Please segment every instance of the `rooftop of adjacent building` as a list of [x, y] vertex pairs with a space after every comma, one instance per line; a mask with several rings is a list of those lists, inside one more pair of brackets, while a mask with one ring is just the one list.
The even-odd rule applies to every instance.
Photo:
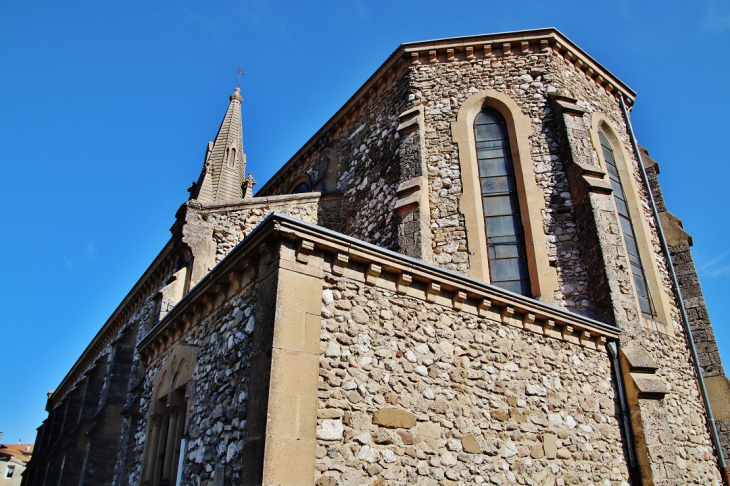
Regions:
[[27, 463], [31, 458], [33, 452], [34, 446], [33, 444], [27, 444], [19, 441], [17, 444], [0, 444], [0, 457], [8, 458], [12, 458], [22, 462]]

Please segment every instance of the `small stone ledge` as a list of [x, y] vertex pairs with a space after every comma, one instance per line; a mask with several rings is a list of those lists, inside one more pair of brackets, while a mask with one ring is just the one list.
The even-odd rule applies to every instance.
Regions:
[[305, 239], [314, 243], [314, 251], [319, 250], [321, 255], [317, 260], [323, 263], [325, 271], [381, 288], [466, 312], [527, 331], [570, 342], [588, 348], [597, 349], [611, 339], [617, 338], [620, 332], [618, 328], [584, 317], [467, 277], [336, 233], [286, 216], [275, 214], [271, 218], [281, 218], [280, 224], [287, 238], [296, 242]]
[[228, 211], [260, 206], [264, 206], [288, 203], [289, 204], [299, 202], [305, 203], [310, 202], [315, 202], [327, 198], [333, 198], [341, 197], [341, 193], [332, 193], [312, 192], [310, 193], [286, 194], [273, 196], [257, 197], [212, 203], [201, 203], [197, 201], [191, 201], [191, 203], [196, 205], [195, 208], [200, 211], [211, 212]]
[[428, 194], [426, 187], [427, 182], [425, 177], [420, 176], [401, 183], [396, 190], [397, 201], [394, 206], [394, 209], [399, 212], [420, 206], [422, 196]]
[[663, 231], [664, 230], [668, 246], [673, 247], [682, 245], [693, 246], [692, 236], [684, 229], [681, 221], [669, 211], [659, 212], [659, 217]]
[[648, 351], [638, 348], [621, 348], [620, 353], [620, 358], [626, 383], [627, 394], [631, 397], [649, 399], [662, 399], [669, 391], [667, 387], [659, 376], [655, 375], [659, 367]]
[[[433, 303], [449, 307], [511, 326], [592, 349], [599, 349], [610, 339], [619, 338], [619, 328], [584, 317], [388, 250], [358, 240], [280, 213], [272, 213], [192, 289], [142, 340], [137, 347], [144, 362], [148, 364], [158, 357], [195, 326], [204, 320], [234, 296], [251, 291], [256, 281], [268, 275], [274, 255], [281, 254], [280, 266], [322, 278], [323, 271]], [[283, 244], [291, 249], [278, 251], [276, 247]], [[288, 252], [292, 259], [283, 258]]]
[[180, 256], [177, 252], [174, 241], [170, 240], [130, 291], [93, 339], [53, 393], [49, 398], [54, 404], [59, 403], [82, 377], [89, 367], [96, 361], [107, 346], [112, 342], [134, 314], [141, 308], [152, 291], [160, 286], [162, 279], [171, 272]]

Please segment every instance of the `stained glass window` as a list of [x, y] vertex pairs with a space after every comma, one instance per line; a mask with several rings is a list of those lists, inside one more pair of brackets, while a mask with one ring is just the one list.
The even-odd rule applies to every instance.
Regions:
[[486, 107], [476, 118], [474, 127], [487, 241], [491, 283], [511, 291], [525, 295], [531, 295], [524, 235], [516, 187], [516, 183], [506, 123], [502, 115], [495, 110]]
[[611, 184], [613, 188], [614, 198], [625, 243], [628, 253], [631, 270], [642, 314], [647, 317], [652, 317], [654, 314], [648, 287], [639, 254], [639, 250], [633, 228], [625, 195], [620, 178], [613, 151], [610, 144], [603, 133], [598, 133]]

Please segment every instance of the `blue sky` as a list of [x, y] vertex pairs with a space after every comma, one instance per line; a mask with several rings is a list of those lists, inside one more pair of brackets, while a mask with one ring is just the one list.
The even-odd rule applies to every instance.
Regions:
[[194, 2], [185, 0], [150, 2], [4, 2], [0, 3], [0, 153], [6, 209], [0, 231], [1, 356], [7, 382], [0, 389], [0, 427], [3, 442], [34, 441], [35, 429], [45, 417], [45, 399], [166, 242], [176, 209], [187, 199], [187, 187], [199, 174], [207, 142], [213, 139], [238, 79], [232, 67], [242, 65], [249, 74], [242, 79], [244, 138], [249, 170], [262, 185], [348, 99], [401, 42], [555, 26], [638, 93], [633, 119], [638, 140], [660, 164], [660, 179], [669, 208], [695, 238], [693, 252], [725, 364], [730, 367], [730, 301], [726, 292], [730, 278], [730, 221], [725, 184], [730, 178], [727, 150], [730, 66], [727, 47], [730, 43], [730, 0], [613, 2], [369, 1], [344, 0], [303, 2], [233, 1]]

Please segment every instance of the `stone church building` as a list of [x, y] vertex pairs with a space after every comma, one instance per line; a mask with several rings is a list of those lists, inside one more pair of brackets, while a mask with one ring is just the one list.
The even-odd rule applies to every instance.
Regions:
[[201, 173], [177, 214], [170, 239], [47, 400], [48, 417], [39, 428], [34, 452], [23, 485], [323, 485], [627, 485], [729, 484], [721, 444], [730, 452], [730, 394], [689, 249], [692, 239], [668, 210], [658, 184], [659, 167], [633, 136], [629, 118], [636, 93], [557, 30], [543, 29], [403, 44], [290, 160], [253, 195], [254, 178], [246, 174], [239, 92], [236, 88], [215, 140], [208, 144]]

